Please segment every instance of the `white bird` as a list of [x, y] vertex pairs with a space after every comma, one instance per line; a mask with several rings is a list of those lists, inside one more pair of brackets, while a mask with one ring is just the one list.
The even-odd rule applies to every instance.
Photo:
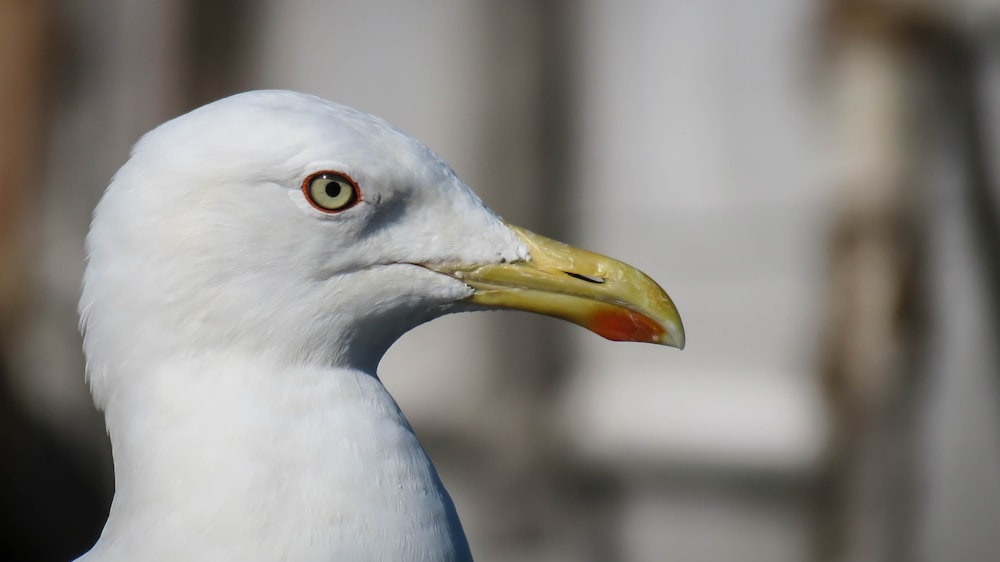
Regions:
[[523, 309], [570, 320], [609, 338], [684, 346], [683, 327], [670, 298], [651, 279], [621, 262], [566, 246], [503, 222], [428, 148], [377, 118], [318, 98], [284, 90], [238, 94], [192, 111], [147, 133], [115, 176], [94, 213], [80, 308], [90, 387], [97, 406], [103, 410], [113, 450], [116, 490], [108, 521], [97, 544], [81, 559], [90, 562], [149, 561], [471, 560], [470, 550], [454, 505], [404, 416], [375, 373], [386, 349], [407, 330], [446, 313], [487, 308]]

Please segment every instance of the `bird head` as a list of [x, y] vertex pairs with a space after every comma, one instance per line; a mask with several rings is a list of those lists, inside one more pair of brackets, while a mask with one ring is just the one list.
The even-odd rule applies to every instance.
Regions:
[[373, 371], [385, 350], [407, 330], [445, 313], [486, 308], [522, 309], [567, 319], [611, 339], [642, 341], [683, 347], [684, 335], [679, 316], [667, 294], [642, 272], [615, 260], [567, 246], [505, 223], [484, 205], [441, 159], [419, 142], [373, 116], [311, 96], [279, 90], [239, 94], [202, 107], [166, 123], [142, 137], [97, 206], [87, 244], [88, 261], [80, 307], [92, 390], [101, 405], [108, 375], [177, 354], [236, 353], [271, 356], [284, 361], [348, 366]]

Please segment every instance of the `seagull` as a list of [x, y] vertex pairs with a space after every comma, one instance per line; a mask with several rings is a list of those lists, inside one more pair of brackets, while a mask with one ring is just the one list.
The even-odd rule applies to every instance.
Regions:
[[115, 493], [106, 525], [96, 545], [80, 561], [465, 561], [473, 558], [454, 504], [407, 420], [376, 374], [376, 367], [389, 346], [408, 330], [447, 313], [513, 308], [565, 319], [610, 339], [684, 347], [684, 329], [672, 300], [650, 277], [619, 261], [569, 246], [506, 223], [487, 207], [432, 150], [377, 117], [316, 97], [288, 91], [255, 91], [220, 99], [160, 125], [140, 139], [98, 203], [86, 241], [87, 263], [79, 308], [89, 384], [96, 406], [103, 412], [114, 455]]

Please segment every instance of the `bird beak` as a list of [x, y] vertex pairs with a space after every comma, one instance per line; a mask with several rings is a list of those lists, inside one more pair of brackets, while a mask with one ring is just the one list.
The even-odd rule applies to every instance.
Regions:
[[670, 297], [654, 280], [635, 268], [612, 258], [573, 247], [508, 224], [529, 248], [530, 261], [479, 265], [423, 264], [429, 268], [462, 281], [476, 291], [467, 301], [487, 307], [523, 310], [563, 319], [584, 327], [610, 340], [654, 343], [684, 349], [685, 335], [681, 319]]

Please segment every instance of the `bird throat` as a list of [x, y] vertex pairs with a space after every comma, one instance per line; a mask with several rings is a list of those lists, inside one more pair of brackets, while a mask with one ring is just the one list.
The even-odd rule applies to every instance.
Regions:
[[240, 549], [249, 543], [273, 555], [270, 559], [339, 555], [344, 559], [364, 559], [372, 537], [398, 537], [400, 551], [392, 559], [408, 559], [405, 544], [430, 544], [437, 560], [468, 560], [468, 545], [451, 500], [428, 457], [393, 399], [373, 374], [347, 369], [279, 366], [257, 358], [220, 357], [169, 363], [139, 376], [109, 403], [106, 412], [115, 460], [116, 494], [105, 533], [115, 535], [116, 548], [129, 549], [130, 556], [142, 558], [150, 537], [174, 536], [179, 543], [161, 547], [178, 549], [194, 537], [206, 544], [191, 545], [193, 552], [214, 552], [249, 560]]

